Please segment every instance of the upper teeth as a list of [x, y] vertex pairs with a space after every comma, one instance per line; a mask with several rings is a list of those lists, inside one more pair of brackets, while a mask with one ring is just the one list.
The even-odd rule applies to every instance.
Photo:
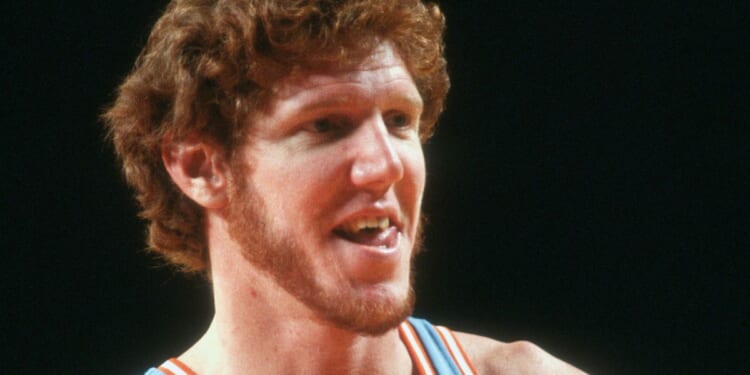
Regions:
[[388, 228], [390, 225], [390, 221], [388, 217], [377, 217], [373, 216], [371, 217], [363, 217], [352, 221], [344, 225], [344, 229], [349, 232], [355, 233], [364, 229], [379, 229], [383, 230]]

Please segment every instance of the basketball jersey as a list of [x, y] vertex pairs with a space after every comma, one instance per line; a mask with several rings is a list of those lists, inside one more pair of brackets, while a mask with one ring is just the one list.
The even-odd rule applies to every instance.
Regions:
[[[398, 326], [400, 337], [410, 355], [415, 368], [420, 375], [473, 375], [478, 374], [452, 331], [445, 327], [439, 326], [434, 326], [425, 320], [411, 317]], [[160, 367], [149, 369], [144, 375], [198, 375], [186, 365], [175, 358], [165, 361]]]

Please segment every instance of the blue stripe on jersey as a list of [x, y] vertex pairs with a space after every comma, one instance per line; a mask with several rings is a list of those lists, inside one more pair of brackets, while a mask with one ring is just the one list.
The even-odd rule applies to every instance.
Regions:
[[163, 373], [156, 368], [151, 368], [143, 375], [164, 375]]
[[460, 371], [456, 365], [450, 353], [443, 343], [438, 333], [430, 323], [423, 319], [408, 317], [409, 321], [417, 333], [437, 373], [441, 375], [447, 375], [452, 374], [461, 375]]

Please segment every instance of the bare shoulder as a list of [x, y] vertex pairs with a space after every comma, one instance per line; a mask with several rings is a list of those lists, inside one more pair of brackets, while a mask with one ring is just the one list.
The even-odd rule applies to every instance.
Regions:
[[481, 336], [466, 333], [454, 332], [456, 337], [480, 374], [585, 374], [584, 372], [572, 366], [549, 354], [533, 343], [526, 341], [520, 341], [509, 343], [505, 343]]

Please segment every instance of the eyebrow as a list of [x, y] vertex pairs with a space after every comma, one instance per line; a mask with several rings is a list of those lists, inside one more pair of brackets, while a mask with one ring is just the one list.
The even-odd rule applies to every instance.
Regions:
[[[338, 108], [352, 106], [362, 98], [356, 95], [327, 95], [320, 99], [314, 98], [306, 103], [304, 103], [295, 109], [297, 112], [313, 112], [333, 108]], [[423, 106], [423, 100], [419, 95], [405, 94], [400, 93], [389, 96], [388, 102], [399, 101], [405, 102], [410, 106], [421, 109]]]
[[352, 95], [334, 95], [325, 97], [321, 99], [315, 98], [303, 104], [296, 109], [299, 112], [313, 112], [330, 108], [346, 107], [352, 105], [357, 102], [358, 98]]

